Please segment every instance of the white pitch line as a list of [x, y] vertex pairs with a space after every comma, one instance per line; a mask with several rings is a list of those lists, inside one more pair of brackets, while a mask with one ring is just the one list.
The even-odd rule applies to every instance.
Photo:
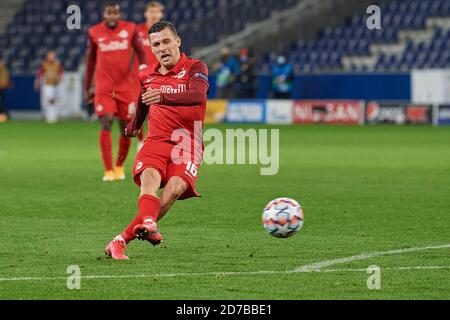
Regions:
[[[384, 268], [380, 267], [380, 271], [400, 271], [419, 270], [440, 270], [449, 269], [450, 271], [450, 266], [409, 266], [407, 267], [386, 267]], [[350, 269], [352, 268], [348, 268], [346, 269], [328, 269], [317, 271], [318, 272], [328, 273], [328, 272], [332, 273], [333, 272], [367, 272], [367, 268], [362, 268], [356, 269], [358, 268]]]
[[[291, 270], [281, 271], [266, 271], [261, 271], [237, 272], [219, 272], [197, 273], [178, 273], [158, 274], [116, 275], [100, 275], [80, 276], [80, 279], [110, 279], [133, 278], [159, 278], [182, 277], [193, 277], [216, 276], [248, 275], [267, 274], [279, 274], [294, 273], [296, 272]], [[0, 278], [0, 282], [15, 281], [35, 281], [58, 280], [66, 280], [68, 277], [18, 277], [14, 278]]]
[[[351, 262], [380, 256], [422, 251], [426, 250], [441, 249], [445, 249], [450, 248], [450, 244], [444, 245], [408, 248], [362, 254], [339, 259], [327, 260], [299, 267], [294, 270], [274, 271], [265, 270], [259, 271], [237, 272], [218, 272], [196, 273], [176, 273], [158, 274], [116, 275], [96, 275], [80, 276], [80, 279], [111, 279], [146, 278], [161, 278], [182, 277], [229, 276], [261, 275], [278, 274], [288, 274], [322, 272], [326, 273], [337, 272], [366, 272], [368, 269], [332, 269], [322, 270], [322, 268], [332, 266], [340, 263]], [[67, 280], [67, 277], [14, 277], [12, 278], [0, 278], [0, 282], [27, 281], [44, 281]], [[411, 267], [399, 267], [381, 268], [381, 270], [429, 270], [450, 269], [450, 266], [413, 266]]]
[[[143, 278], [159, 278], [182, 277], [194, 277], [217, 276], [215, 277], [224, 276], [234, 276], [257, 275], [280, 274], [318, 273], [327, 273], [350, 272], [366, 272], [367, 269], [355, 269], [332, 269], [320, 270], [298, 271], [289, 270], [281, 271], [260, 271], [238, 272], [221, 272], [199, 273], [183, 273], [163, 274], [119, 275], [100, 275], [80, 276], [80, 279], [90, 280], [107, 279], [120, 279]], [[450, 269], [450, 266], [411, 266], [409, 267], [394, 267], [380, 268], [381, 271], [391, 271], [414, 270], [437, 270]], [[44, 281], [67, 280], [67, 277], [17, 277], [15, 278], [0, 278], [0, 282], [29, 281]]]
[[320, 271], [320, 269], [338, 264], [357, 261], [367, 259], [383, 256], [423, 251], [427, 250], [442, 249], [446, 249], [450, 248], [450, 244], [443, 245], [432, 246], [422, 247], [418, 247], [398, 249], [386, 251], [381, 251], [369, 253], [364, 253], [357, 255], [336, 259], [326, 260], [319, 262], [298, 267], [293, 271], [297, 272]]

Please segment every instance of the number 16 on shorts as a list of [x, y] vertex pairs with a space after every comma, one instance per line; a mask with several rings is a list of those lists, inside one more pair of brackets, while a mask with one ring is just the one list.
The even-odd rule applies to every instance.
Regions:
[[186, 166], [185, 173], [189, 176], [193, 178], [196, 178], [198, 173], [198, 165], [195, 164], [190, 161], [191, 162], [188, 162]]

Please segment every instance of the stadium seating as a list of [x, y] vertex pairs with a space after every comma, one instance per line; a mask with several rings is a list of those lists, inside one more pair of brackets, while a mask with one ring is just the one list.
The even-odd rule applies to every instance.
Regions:
[[[15, 15], [14, 19], [7, 28], [6, 34], [0, 36], [0, 50], [13, 74], [20, 74], [33, 73], [36, 69], [48, 50], [52, 49], [56, 50], [66, 70], [76, 70], [82, 60], [86, 47], [86, 34], [89, 27], [101, 21], [101, 5], [100, 1], [77, 0], [72, 1], [66, 0], [57, 1], [53, 0], [27, 0], [24, 5], [22, 10]], [[256, 0], [251, 2], [244, 0], [183, 0], [171, 1], [163, 0], [167, 13], [166, 19], [175, 23], [184, 39], [184, 48], [200, 47], [213, 43], [223, 36], [240, 31], [245, 27], [245, 23], [258, 21], [269, 17], [271, 12], [284, 9], [296, 4], [299, 0]], [[147, 0], [121, 0], [124, 19], [143, 23], [143, 14]], [[68, 31], [66, 27], [67, 14], [65, 9], [72, 4], [76, 4], [80, 6], [82, 13], [82, 30]]]
[[[403, 1], [399, 0], [388, 4], [380, 4], [382, 16], [382, 30], [369, 30], [366, 25], [366, 20], [368, 16], [356, 15], [348, 19], [347, 23], [340, 27], [323, 29], [315, 40], [307, 42], [300, 40], [287, 46], [284, 53], [290, 62], [294, 63], [296, 72], [333, 71], [407, 71], [413, 68], [441, 68], [450, 67], [450, 0], [419, 0]], [[275, 57], [275, 53], [269, 53], [263, 56], [261, 70], [268, 70]], [[400, 51], [395, 53], [383, 52], [383, 47], [389, 49], [391, 45], [400, 45]], [[430, 24], [435, 18], [441, 18], [442, 26]], [[359, 63], [352, 63], [360, 58], [368, 58], [369, 61]], [[372, 52], [377, 46], [382, 48], [377, 52]], [[418, 32], [421, 37], [417, 40]]]
[[[350, 17], [344, 25], [334, 28], [329, 27], [321, 31], [314, 41], [299, 41], [286, 45], [284, 54], [295, 66], [296, 73], [322, 71], [407, 71], [413, 68], [441, 68], [450, 67], [450, 0], [415, 0], [405, 1], [399, 0], [388, 4], [381, 3], [382, 23], [382, 30], [369, 30], [366, 26], [367, 15], [357, 15]], [[66, 70], [76, 70], [83, 58], [86, 47], [86, 34], [89, 27], [101, 20], [101, 5], [98, 1], [78, 0], [27, 0], [21, 11], [17, 13], [4, 34], [0, 38], [0, 49], [13, 74], [25, 74], [34, 72], [48, 50], [52, 49], [56, 50]], [[300, 0], [180, 0], [174, 1], [162, 0], [167, 9], [167, 19], [176, 23], [183, 37], [185, 50], [210, 45], [224, 36], [238, 32], [245, 27], [245, 23], [267, 19], [273, 11], [284, 9], [296, 4]], [[138, 23], [143, 22], [143, 13], [147, 0], [121, 0], [124, 18]], [[68, 31], [66, 27], [67, 14], [65, 9], [71, 4], [78, 4], [82, 11], [82, 30]], [[275, 57], [274, 52], [262, 55], [260, 71], [268, 71]], [[445, 18], [442, 24], [429, 23], [438, 18]], [[384, 49], [400, 45], [399, 49], [394, 52]], [[416, 31], [422, 36], [416, 38]]]

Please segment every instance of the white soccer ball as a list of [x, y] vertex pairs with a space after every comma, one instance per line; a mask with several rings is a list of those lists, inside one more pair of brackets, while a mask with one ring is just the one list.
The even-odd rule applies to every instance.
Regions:
[[295, 200], [288, 198], [278, 198], [268, 203], [264, 210], [262, 218], [264, 229], [273, 236], [279, 238], [288, 238], [296, 234], [302, 227], [304, 223], [304, 214], [301, 205]]

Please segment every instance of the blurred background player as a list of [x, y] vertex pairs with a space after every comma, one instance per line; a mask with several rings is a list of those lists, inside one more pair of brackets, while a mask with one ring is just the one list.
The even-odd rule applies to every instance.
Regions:
[[238, 97], [241, 99], [254, 99], [256, 96], [256, 92], [258, 87], [257, 78], [254, 61], [254, 59], [252, 55], [252, 51], [248, 48], [241, 48], [239, 55], [239, 66], [240, 70], [237, 77]]
[[0, 122], [4, 122], [8, 120], [8, 116], [4, 100], [4, 91], [11, 86], [11, 82], [10, 75], [2, 56], [0, 56]]
[[[107, 3], [103, 9], [103, 21], [89, 29], [88, 36], [88, 50], [84, 89], [84, 95], [88, 106], [94, 100], [95, 111], [99, 119], [101, 126], [99, 141], [105, 170], [103, 181], [125, 180], [124, 163], [128, 154], [131, 142], [129, 138], [122, 134], [119, 139], [119, 146], [117, 160], [114, 168], [112, 157], [112, 138], [111, 131], [114, 118], [118, 117], [121, 133], [125, 129], [128, 122], [134, 115], [136, 106], [136, 90], [138, 82], [138, 71], [134, 65], [134, 54], [136, 54], [143, 68], [146, 66], [147, 59], [134, 23], [121, 20], [121, 9], [117, 3]], [[94, 73], [95, 71], [95, 90], [93, 95], [91, 89]]]
[[46, 56], [46, 58], [42, 63], [37, 71], [34, 86], [36, 91], [41, 90], [41, 101], [42, 109], [46, 121], [50, 124], [56, 123], [58, 120], [58, 109], [59, 105], [58, 88], [63, 76], [63, 68], [54, 51], [49, 51]]
[[145, 22], [141, 24], [137, 25], [137, 30], [142, 42], [146, 54], [147, 60], [148, 65], [158, 64], [157, 60], [151, 49], [151, 46], [149, 40], [148, 34], [151, 27], [156, 23], [161, 21], [164, 16], [164, 12], [165, 8], [164, 5], [157, 1], [150, 1], [146, 6], [145, 13], [144, 11]]
[[[163, 17], [165, 8], [163, 4], [157, 1], [152, 1], [147, 4], [145, 9], [144, 16], [146, 21], [144, 23], [137, 25], [137, 31], [141, 40], [146, 54], [148, 66], [153, 65], [158, 63], [158, 62], [151, 49], [150, 43], [148, 37], [148, 33], [151, 27], [156, 23], [160, 21]], [[142, 147], [144, 142], [145, 130], [146, 129], [142, 128], [138, 136], [138, 143], [137, 147], [139, 151]], [[136, 67], [139, 69], [140, 61], [136, 60]], [[139, 82], [136, 92], [139, 93]], [[137, 95], [136, 102], [139, 97]]]
[[216, 73], [216, 77], [217, 97], [220, 99], [231, 99], [236, 98], [236, 80], [239, 75], [240, 69], [239, 60], [235, 56], [231, 54], [230, 50], [227, 46], [221, 49], [221, 53], [220, 60], [214, 65], [213, 69]]
[[294, 76], [293, 69], [293, 65], [287, 62], [287, 59], [283, 55], [279, 55], [273, 64], [271, 69], [272, 83], [272, 92], [273, 98], [278, 99], [289, 99], [292, 97]]

